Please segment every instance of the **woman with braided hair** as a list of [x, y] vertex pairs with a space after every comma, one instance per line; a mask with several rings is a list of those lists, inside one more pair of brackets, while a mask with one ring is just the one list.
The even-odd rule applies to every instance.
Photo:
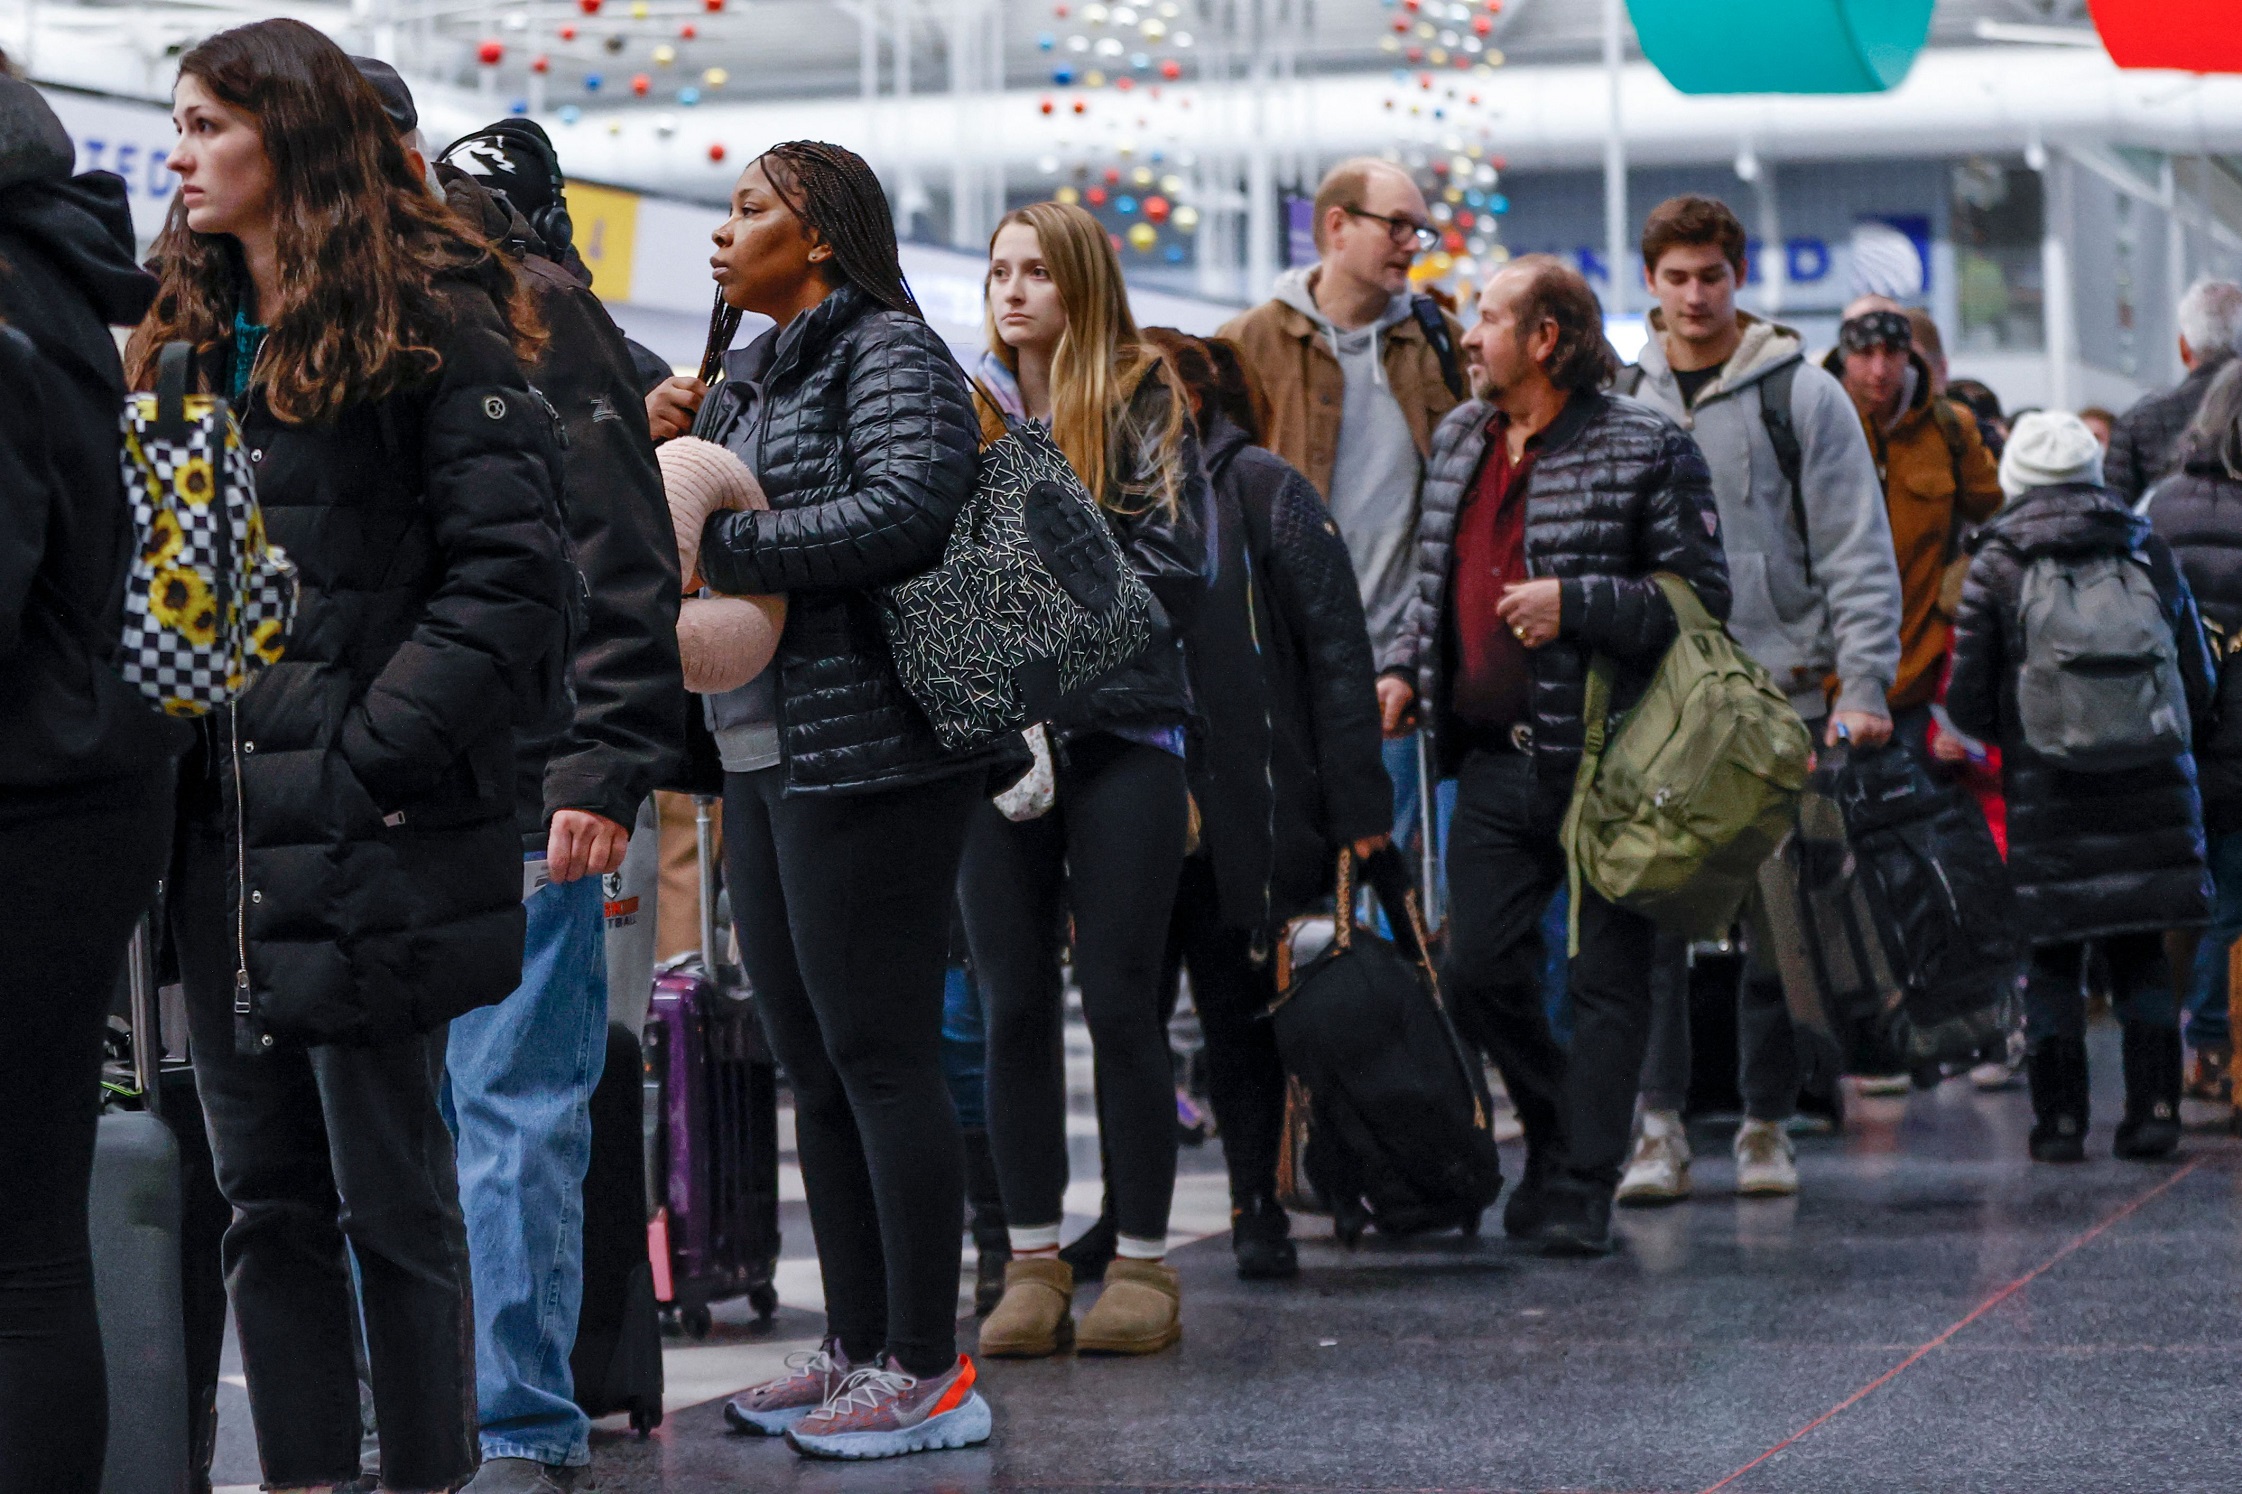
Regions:
[[672, 380], [649, 397], [659, 434], [692, 420], [758, 475], [769, 509], [718, 512], [702, 530], [700, 577], [722, 594], [788, 596], [786, 622], [761, 694], [724, 717], [726, 872], [742, 953], [769, 1041], [792, 1081], [801, 1165], [827, 1302], [827, 1339], [787, 1374], [732, 1398], [726, 1420], [739, 1431], [784, 1436], [803, 1454], [864, 1459], [977, 1443], [989, 1436], [990, 1414], [955, 1338], [963, 1190], [960, 1134], [940, 1062], [940, 1036], [952, 890], [986, 765], [946, 755], [895, 674], [870, 591], [933, 565], [977, 473], [977, 429], [965, 378], [903, 284], [886, 198], [865, 162], [837, 146], [798, 141], [773, 147], [746, 167], [714, 237], [713, 275], [728, 306], [769, 317], [776, 325], [725, 361], [725, 381]]

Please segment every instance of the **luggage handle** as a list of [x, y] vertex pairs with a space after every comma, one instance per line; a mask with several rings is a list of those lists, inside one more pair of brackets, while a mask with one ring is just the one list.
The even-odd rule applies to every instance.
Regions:
[[716, 913], [717, 877], [713, 839], [713, 814], [717, 799], [713, 795], [695, 794], [696, 854], [699, 890], [698, 929], [703, 966], [713, 978], [718, 969], [718, 934]]
[[[1484, 1130], [1488, 1124], [1483, 1082], [1478, 1077], [1473, 1056], [1464, 1045], [1447, 1010], [1415, 891], [1409, 886], [1409, 872], [1401, 851], [1389, 843], [1361, 861], [1369, 885], [1394, 928], [1396, 947], [1423, 971], [1426, 993], [1440, 1017], [1472, 1098], [1475, 1125]], [[1342, 953], [1352, 950], [1356, 858], [1351, 847], [1342, 847], [1338, 854], [1338, 897], [1334, 927], [1334, 946]], [[1289, 993], [1281, 990], [1272, 1014]]]

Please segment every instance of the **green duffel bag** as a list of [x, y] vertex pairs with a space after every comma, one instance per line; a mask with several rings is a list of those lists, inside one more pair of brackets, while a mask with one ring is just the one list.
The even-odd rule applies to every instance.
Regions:
[[1787, 835], [1812, 756], [1811, 734], [1762, 666], [1745, 654], [1679, 577], [1660, 572], [1654, 578], [1673, 609], [1680, 631], [1642, 697], [1613, 731], [1607, 730], [1615, 663], [1601, 653], [1592, 660], [1584, 704], [1585, 745], [1562, 833], [1572, 897], [1570, 947], [1577, 953], [1581, 882], [1614, 904], [1647, 916], [1668, 931], [1695, 938], [1716, 937], [1734, 921], [1761, 864]]

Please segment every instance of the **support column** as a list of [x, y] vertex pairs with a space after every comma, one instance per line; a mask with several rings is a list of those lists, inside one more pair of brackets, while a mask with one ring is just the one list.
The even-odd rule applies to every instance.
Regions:
[[1629, 225], [1627, 218], [1626, 163], [1621, 94], [1623, 0], [1603, 0], [1603, 55], [1607, 87], [1607, 114], [1604, 165], [1606, 252], [1609, 289], [1605, 304], [1607, 314], [1623, 313], [1628, 303], [1627, 247]]
[[2072, 217], [2069, 162], [2058, 155], [2048, 159], [2042, 169], [2043, 191], [2043, 232], [2041, 248], [2043, 292], [2043, 334], [2046, 347], [2048, 386], [2047, 408], [2069, 410], [2075, 402], [2073, 370], [2076, 335], [2076, 324], [2069, 248], [2066, 236]]

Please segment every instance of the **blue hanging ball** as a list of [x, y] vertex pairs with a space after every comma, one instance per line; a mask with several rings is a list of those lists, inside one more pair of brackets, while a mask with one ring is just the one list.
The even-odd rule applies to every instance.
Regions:
[[1506, 195], [1496, 194], [1489, 197], [1488, 202], [1488, 209], [1497, 214], [1507, 214], [1511, 205]]
[[526, 116], [529, 112], [529, 105], [526, 99], [517, 99], [509, 103], [508, 110], [511, 115], [520, 116]]
[[581, 110], [576, 106], [572, 104], [563, 106], [560, 111], [560, 117], [563, 124], [568, 125], [575, 125], [581, 117]]
[[1185, 251], [1181, 245], [1171, 243], [1165, 248], [1164, 255], [1166, 261], [1172, 264], [1181, 264], [1185, 259]]
[[1148, 53], [1139, 52], [1131, 55], [1129, 59], [1132, 69], [1141, 70], [1148, 68], [1152, 62]]
[[1156, 165], [1163, 163], [1166, 159], [1165, 152], [1161, 150], [1155, 150], [1150, 153], [1149, 160]]
[[595, 93], [599, 91], [602, 85], [602, 76], [597, 73], [589, 73], [584, 76], [583, 85], [586, 91]]
[[1410, 80], [1408, 69], [1397, 67], [1392, 70], [1393, 81], [1398, 84], [1407, 84]]
[[690, 107], [700, 103], [701, 95], [698, 88], [689, 86], [680, 90], [677, 101], [682, 105]]
[[1052, 33], [1040, 33], [1037, 38], [1037, 45], [1040, 50], [1048, 52], [1054, 50], [1058, 39]]
[[1436, 107], [1433, 112], [1434, 119], [1445, 119], [1446, 115], [1444, 108]]
[[1074, 80], [1075, 74], [1071, 67], [1063, 65], [1052, 70], [1052, 78], [1054, 83], [1061, 86], [1070, 85]]

